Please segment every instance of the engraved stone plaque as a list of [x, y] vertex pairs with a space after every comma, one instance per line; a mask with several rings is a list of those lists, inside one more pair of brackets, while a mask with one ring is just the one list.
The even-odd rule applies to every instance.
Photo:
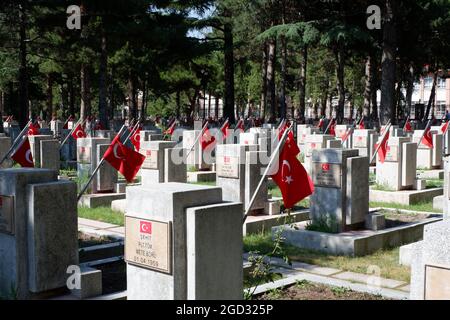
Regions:
[[14, 233], [14, 198], [11, 196], [2, 196], [4, 195], [0, 196], [0, 233], [4, 233], [13, 235]]
[[129, 263], [148, 269], [159, 271], [165, 273], [171, 273], [171, 258], [172, 254], [171, 235], [171, 223], [167, 222], [161, 222], [126, 216], [125, 223], [125, 260]]
[[367, 148], [368, 146], [368, 140], [366, 136], [354, 136], [353, 145], [354, 148]]
[[450, 300], [450, 266], [441, 266], [425, 265], [425, 300]]
[[145, 158], [144, 162], [142, 166], [143, 169], [152, 169], [157, 170], [158, 168], [158, 151], [156, 150], [145, 150], [141, 149], [140, 152], [141, 154], [145, 156]]
[[216, 164], [217, 175], [220, 177], [231, 178], [239, 179], [239, 157], [221, 156], [221, 157], [217, 157]]
[[385, 162], [398, 162], [399, 160], [399, 150], [398, 146], [388, 146], [386, 155]]
[[80, 147], [78, 148], [77, 157], [77, 161], [80, 163], [92, 163], [91, 160], [91, 148], [89, 147]]
[[318, 187], [335, 188], [341, 188], [341, 184], [342, 168], [340, 164], [322, 163], [313, 163], [313, 172], [312, 170], [313, 177], [313, 181], [314, 185]]

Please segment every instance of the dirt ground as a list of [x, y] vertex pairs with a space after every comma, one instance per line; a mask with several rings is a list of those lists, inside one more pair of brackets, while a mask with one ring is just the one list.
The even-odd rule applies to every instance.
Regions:
[[316, 284], [308, 282], [302, 282], [302, 283], [283, 289], [271, 291], [258, 297], [257, 300], [388, 300], [382, 297], [365, 293], [361, 293], [342, 288], [333, 287], [320, 284]]

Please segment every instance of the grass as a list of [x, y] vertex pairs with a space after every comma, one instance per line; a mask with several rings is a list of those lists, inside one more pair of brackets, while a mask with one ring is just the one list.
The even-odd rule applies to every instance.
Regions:
[[374, 190], [383, 191], [395, 191], [395, 190], [386, 184], [374, 183], [376, 184], [373, 184], [371, 188]]
[[380, 207], [397, 209], [401, 210], [422, 211], [434, 213], [442, 213], [442, 210], [438, 210], [433, 208], [433, 203], [431, 202], [424, 202], [412, 205], [403, 205], [394, 203], [374, 202], [370, 202], [369, 205], [371, 208], [375, 208]]
[[190, 183], [196, 185], [212, 186], [216, 186], [216, 182], [212, 181], [207, 181], [205, 182], [196, 182]]
[[426, 185], [427, 189], [436, 188], [442, 188], [444, 185], [444, 181], [439, 179], [427, 179], [426, 181]]
[[[281, 198], [282, 196], [281, 191], [278, 186], [272, 186], [274, 187], [269, 187], [269, 194], [273, 195], [272, 196], [272, 197]], [[304, 199], [295, 205], [294, 210], [299, 209], [309, 208], [310, 204], [309, 199], [307, 198], [305, 199]]]
[[[284, 244], [283, 249], [292, 261], [300, 261], [306, 263], [349, 271], [358, 273], [367, 274], [369, 267], [378, 266], [381, 272], [380, 276], [386, 278], [409, 282], [410, 280], [410, 268], [398, 265], [399, 252], [399, 248], [379, 251], [371, 255], [360, 257], [338, 256], [332, 256], [321, 252], [303, 249]], [[272, 251], [273, 245], [270, 234], [265, 232], [265, 234], [249, 235], [244, 238], [244, 248], [245, 252], [253, 251], [257, 251], [261, 254], [265, 254]]]
[[117, 225], [122, 226], [124, 225], [124, 214], [120, 212], [115, 211], [108, 207], [89, 208], [87, 207], [78, 207], [78, 215], [79, 217], [103, 222]]

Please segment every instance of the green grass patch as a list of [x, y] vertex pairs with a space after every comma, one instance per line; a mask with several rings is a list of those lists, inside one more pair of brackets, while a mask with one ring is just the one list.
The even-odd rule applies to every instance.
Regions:
[[444, 185], [444, 181], [439, 179], [429, 179], [431, 180], [426, 180], [426, 187], [427, 189], [436, 188], [442, 188]]
[[433, 213], [442, 213], [442, 210], [438, 210], [433, 208], [433, 203], [431, 202], [424, 202], [412, 205], [403, 205], [394, 203], [374, 202], [370, 202], [369, 205], [371, 208], [375, 208], [380, 207], [397, 209], [401, 210], [422, 211]]
[[374, 190], [383, 191], [396, 191], [388, 185], [386, 184], [374, 183], [371, 188]]
[[[310, 204], [309, 198], [305, 198], [307, 199], [304, 199], [295, 205], [294, 210], [294, 211], [300, 209], [309, 208]], [[276, 198], [281, 198], [282, 196], [281, 191], [278, 186], [274, 185], [276, 186], [269, 187], [269, 194]]]
[[[329, 255], [321, 252], [303, 249], [285, 244], [283, 244], [283, 249], [292, 261], [298, 261], [311, 264], [339, 269], [358, 273], [367, 274], [369, 269], [374, 267], [378, 267], [380, 271], [380, 276], [386, 278], [409, 282], [410, 278], [410, 268], [398, 265], [399, 252], [399, 248], [386, 250], [382, 250], [370, 255], [362, 257], [336, 256]], [[263, 254], [272, 251], [273, 246], [270, 233], [263, 234], [251, 235], [244, 237], [244, 252], [257, 251]]]
[[211, 186], [216, 186], [216, 182], [212, 181], [208, 181], [204, 182], [196, 182], [190, 183], [196, 185]]
[[82, 218], [104, 222], [122, 226], [124, 225], [124, 214], [120, 212], [115, 211], [108, 207], [89, 208], [87, 207], [78, 207], [78, 216]]

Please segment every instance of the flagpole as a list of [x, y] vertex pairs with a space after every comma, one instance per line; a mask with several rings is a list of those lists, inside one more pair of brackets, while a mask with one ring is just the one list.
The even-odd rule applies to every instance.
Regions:
[[[80, 122], [82, 119], [80, 118], [73, 127], [69, 133], [62, 142], [60, 146], [60, 151], [62, 148], [68, 140], [80, 123]], [[84, 121], [83, 122], [84, 124]]]
[[[104, 163], [105, 161], [104, 157], [103, 156], [101, 160], [99, 163], [92, 173], [88, 180], [80, 192], [77, 197], [77, 203], [81, 198], [83, 194], [84, 194], [91, 183], [93, 179], [97, 173]], [[120, 136], [125, 127], [125, 125], [124, 124], [115, 137]], [[128, 141], [126, 140], [124, 143], [125, 143]]]
[[329, 123], [325, 131], [324, 130], [324, 134], [327, 134], [328, 131], [335, 120], [335, 118], [332, 118]]
[[17, 138], [16, 138], [8, 151], [4, 156], [0, 162], [0, 165], [8, 158], [10, 154], [17, 145], [17, 144], [23, 136], [28, 129], [30, 125], [31, 119], [24, 128], [19, 134]]
[[378, 152], [382, 145], [382, 143], [384, 139], [389, 132], [390, 129], [392, 125], [389, 123], [388, 123], [384, 133], [383, 134], [381, 141], [371, 158], [370, 162], [368, 163], [372, 163], [374, 160]]
[[265, 179], [265, 178], [271, 169], [272, 166], [275, 158], [277, 157], [279, 152], [285, 141], [288, 134], [291, 130], [292, 128], [292, 124], [290, 127], [286, 129], [281, 138], [279, 143], [276, 148], [274, 152], [273, 152], [268, 165], [265, 170], [261, 179], [246, 209], [243, 220], [243, 224], [244, 224], [249, 214], [258, 194], [261, 187]]
[[139, 126], [140, 122], [140, 120], [139, 120], [132, 129], [127, 137], [125, 141], [128, 141], [131, 136], [137, 131], [137, 127]]
[[206, 122], [206, 123], [203, 127], [200, 133], [197, 137], [190, 149], [186, 156], [186, 158], [189, 156], [195, 147], [196, 144], [199, 140], [208, 124], [208, 122]]

